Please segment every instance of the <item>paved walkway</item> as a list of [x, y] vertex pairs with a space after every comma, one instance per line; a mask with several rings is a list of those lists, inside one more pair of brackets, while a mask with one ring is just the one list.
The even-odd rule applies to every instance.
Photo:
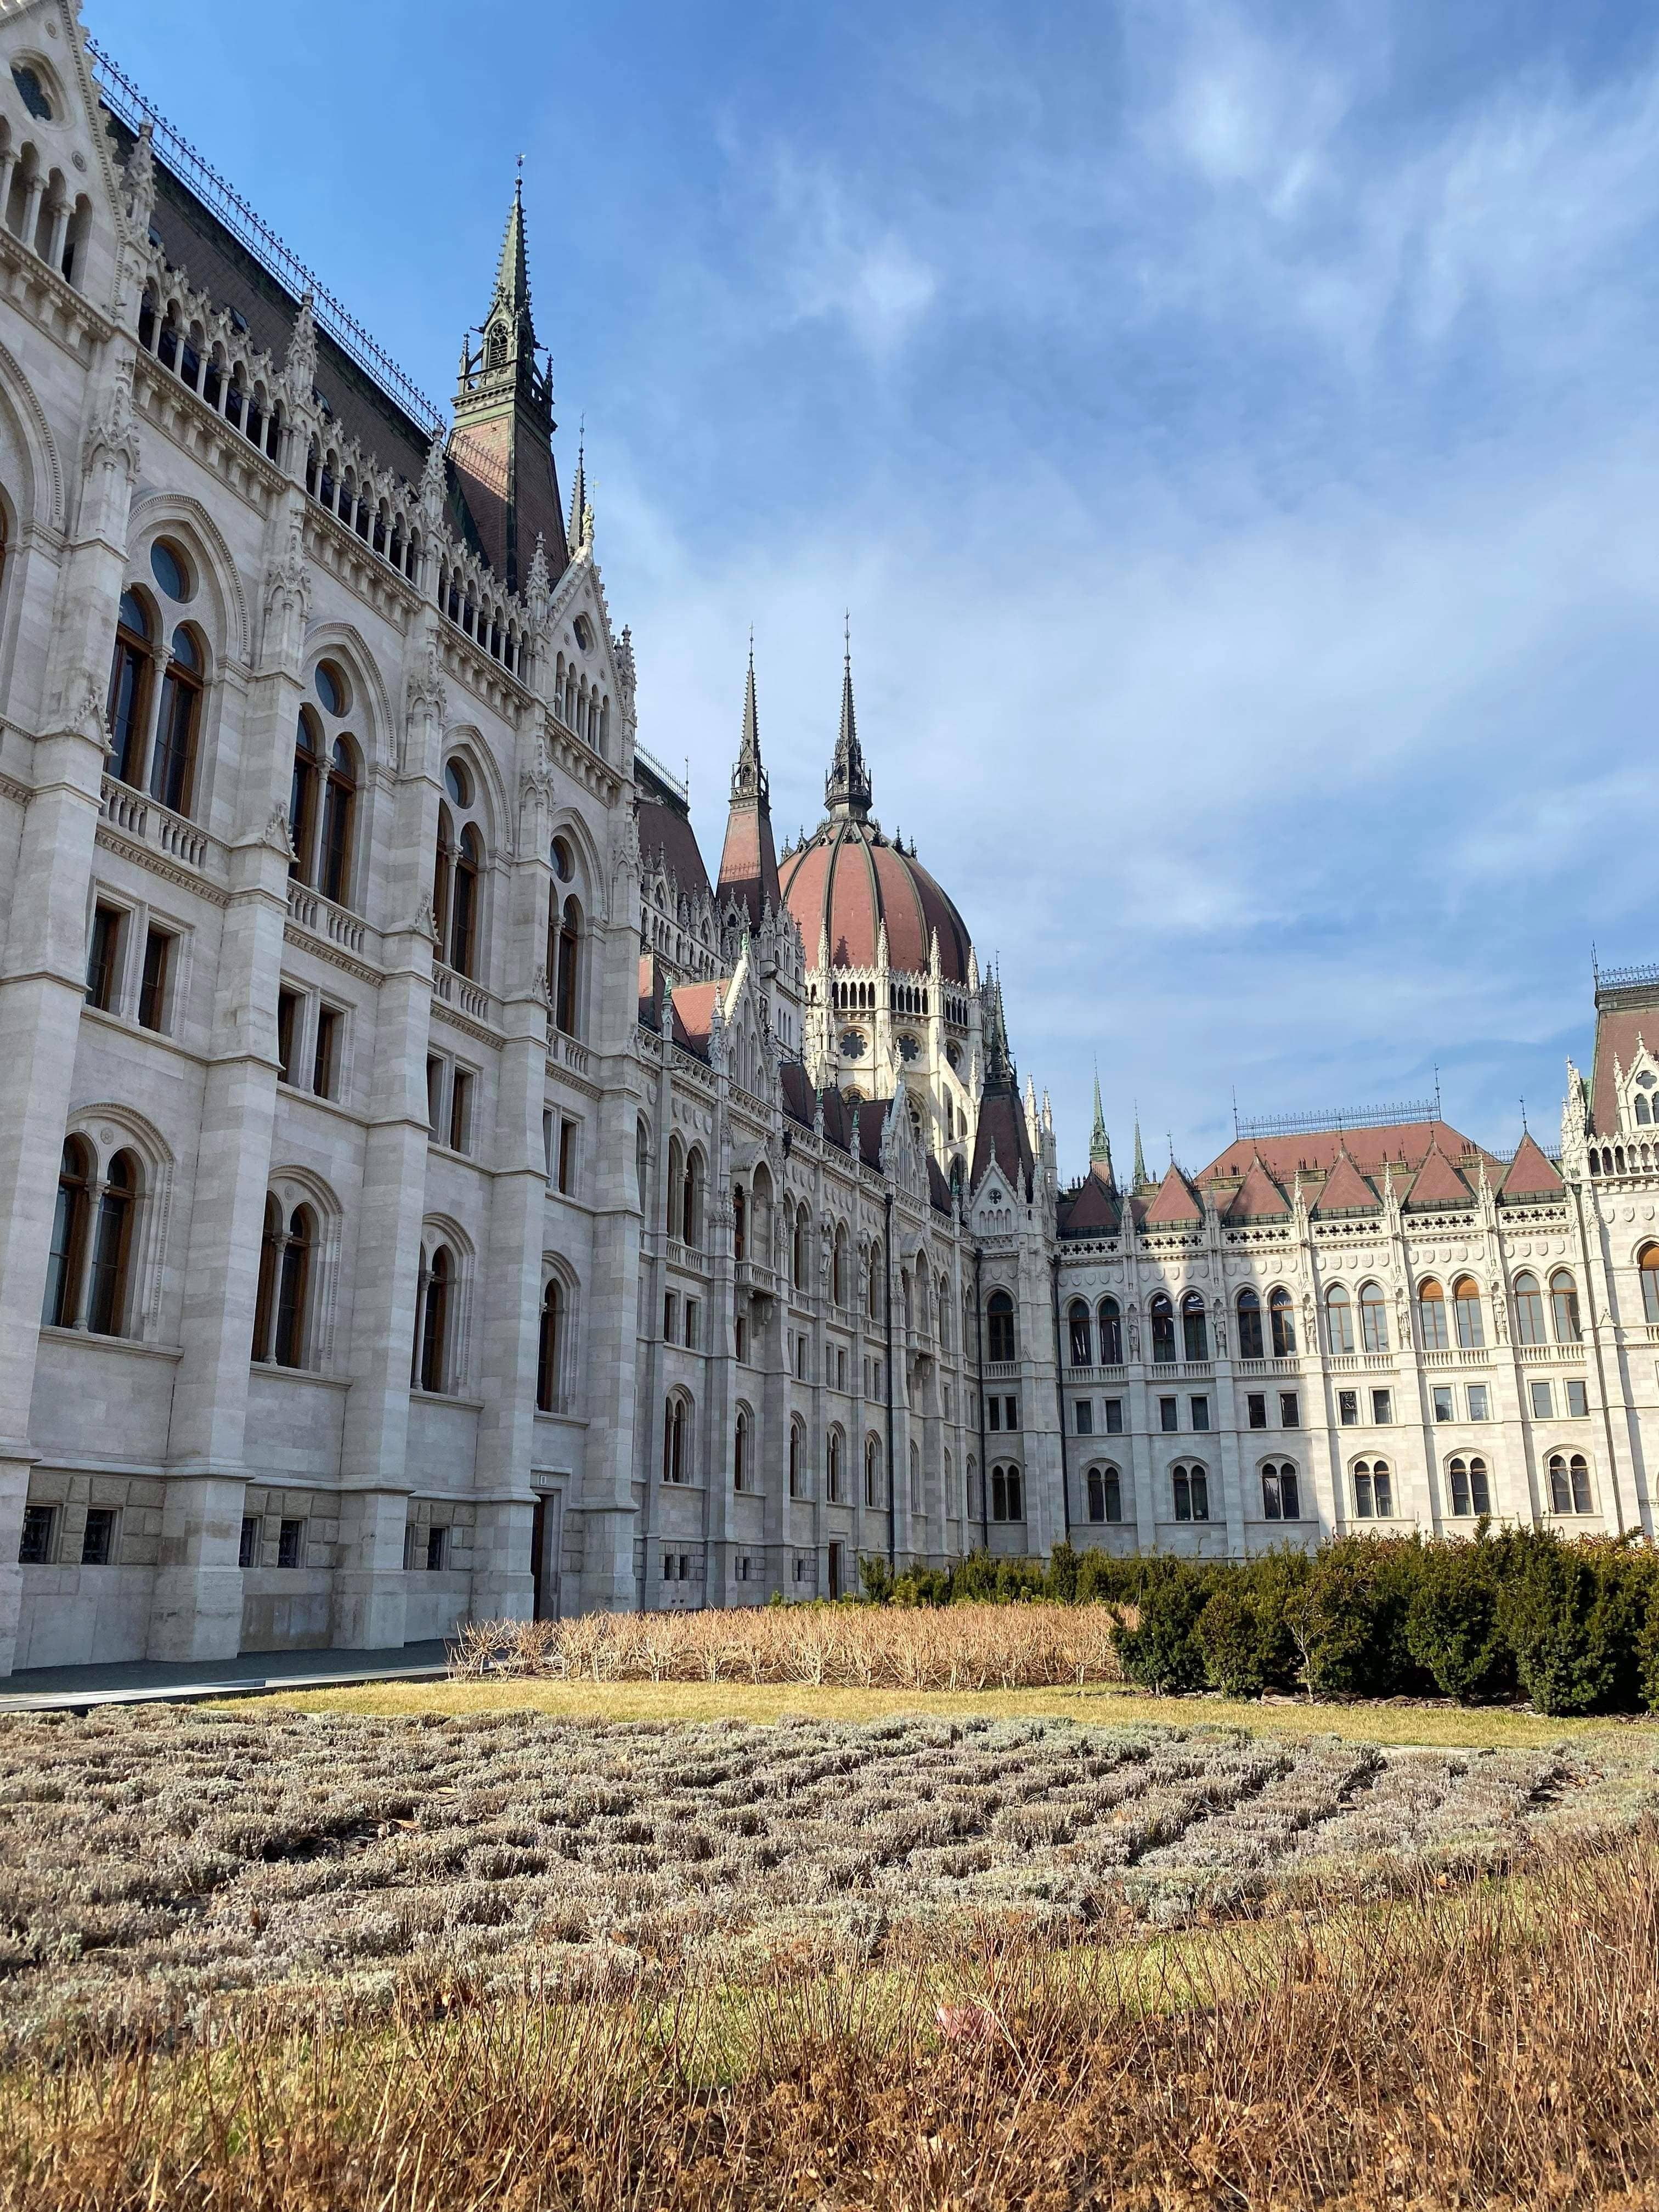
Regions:
[[378, 1650], [325, 1650], [240, 1654], [234, 1659], [173, 1662], [143, 1662], [25, 1669], [0, 1679], [0, 1711], [84, 1710], [100, 1705], [152, 1701], [183, 1702], [285, 1688], [311, 1688], [374, 1680], [432, 1679], [447, 1674], [446, 1644], [440, 1639]]

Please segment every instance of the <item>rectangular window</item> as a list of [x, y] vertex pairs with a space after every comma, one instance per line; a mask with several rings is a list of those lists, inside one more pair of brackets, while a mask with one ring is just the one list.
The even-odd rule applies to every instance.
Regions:
[[1571, 1379], [1565, 1382], [1565, 1389], [1568, 1415], [1572, 1418], [1583, 1418], [1588, 1414], [1587, 1388], [1585, 1381]]
[[685, 1301], [685, 1344], [687, 1348], [695, 1350], [700, 1348], [701, 1336], [701, 1300], [688, 1297]]
[[302, 1565], [305, 1522], [301, 1519], [284, 1519], [280, 1525], [277, 1565], [281, 1569], [297, 1569]]
[[838, 1347], [836, 1354], [836, 1370], [837, 1388], [842, 1391], [846, 1389], [847, 1374], [847, 1354], [845, 1347]]
[[1109, 1398], [1104, 1401], [1104, 1431], [1108, 1435], [1120, 1435], [1123, 1433], [1123, 1403], [1121, 1398]]
[[1468, 1419], [1472, 1422], [1486, 1422], [1489, 1418], [1488, 1385], [1481, 1384], [1470, 1384], [1468, 1389]]
[[558, 1160], [558, 1188], [562, 1194], [573, 1194], [575, 1189], [576, 1140], [579, 1124], [574, 1120], [566, 1118], [561, 1121]]
[[[1005, 1427], [1010, 1433], [1018, 1428], [1018, 1400], [1014, 1395], [1007, 1395], [1005, 1399]], [[877, 1364], [879, 1371], [880, 1363]]]
[[94, 908], [89, 945], [85, 993], [86, 1004], [100, 1011], [111, 1011], [115, 995], [123, 915], [118, 909], [100, 903]]
[[737, 1579], [744, 1583], [750, 1579], [750, 1562], [749, 1555], [740, 1555], [737, 1561]]
[[153, 927], [147, 930], [138, 1006], [139, 1025], [155, 1032], [162, 1031], [166, 1024], [168, 987], [174, 939], [169, 933]]
[[1299, 1395], [1296, 1391], [1279, 1393], [1279, 1403], [1281, 1426], [1287, 1429], [1299, 1427]]
[[242, 1516], [239, 1545], [239, 1568], [246, 1571], [258, 1565], [261, 1522], [259, 1516], [250, 1515]]
[[301, 1000], [299, 994], [289, 991], [279, 991], [276, 1017], [276, 1047], [279, 1082], [292, 1084]]
[[48, 1505], [33, 1504], [25, 1506], [18, 1557], [20, 1565], [45, 1565], [52, 1562], [57, 1508]]
[[474, 1079], [471, 1073], [458, 1068], [454, 1071], [452, 1080], [449, 1119], [449, 1146], [452, 1150], [463, 1153], [470, 1152], [471, 1142], [471, 1114]]
[[113, 1564], [117, 1515], [113, 1509], [90, 1509], [87, 1514], [82, 1540], [82, 1565], [101, 1566]]
[[1392, 1407], [1391, 1391], [1387, 1389], [1374, 1389], [1371, 1394], [1372, 1420], [1375, 1425], [1389, 1425], [1392, 1421]]
[[554, 1134], [556, 1117], [551, 1109], [545, 1109], [543, 1115], [543, 1130], [545, 1178], [550, 1183], [553, 1182], [555, 1151]]
[[445, 1063], [440, 1056], [428, 1056], [426, 1068], [429, 1133], [433, 1140], [437, 1141], [442, 1125], [443, 1078]]
[[665, 1582], [675, 1580], [676, 1556], [672, 1553], [664, 1553], [662, 1562], [662, 1579]]
[[449, 1531], [446, 1526], [433, 1526], [428, 1530], [425, 1558], [426, 1570], [430, 1572], [441, 1572], [447, 1567]]
[[1353, 1425], [1358, 1423], [1358, 1393], [1352, 1389], [1340, 1389], [1337, 1394], [1339, 1421], [1342, 1425]]
[[1249, 1394], [1247, 1397], [1247, 1419], [1249, 1427], [1254, 1430], [1265, 1430], [1267, 1425], [1267, 1401], [1265, 1394]]
[[671, 1343], [677, 1341], [677, 1332], [678, 1300], [677, 1295], [672, 1291], [665, 1293], [664, 1304], [663, 1334], [665, 1341]]
[[1000, 1432], [1000, 1422], [1001, 1401], [1000, 1395], [993, 1395], [988, 1399], [988, 1429], [994, 1432]]
[[1088, 1399], [1077, 1401], [1075, 1410], [1076, 1432], [1080, 1435], [1090, 1435], [1093, 1433], [1093, 1404]]
[[1176, 1398], [1165, 1396], [1159, 1399], [1160, 1427], [1163, 1432], [1176, 1432], [1178, 1428], [1178, 1402]]
[[747, 1361], [747, 1322], [744, 1317], [737, 1317], [734, 1325], [734, 1356], [738, 1362]]
[[1210, 1426], [1210, 1411], [1207, 1395], [1194, 1395], [1189, 1401], [1192, 1429], [1196, 1432], [1207, 1431]]
[[416, 1566], [420, 1548], [420, 1531], [415, 1524], [410, 1522], [405, 1525], [403, 1551], [403, 1565], [404, 1571], [413, 1571]]
[[1453, 1390], [1449, 1386], [1436, 1386], [1432, 1394], [1433, 1419], [1437, 1423], [1452, 1421], [1455, 1417]]
[[1530, 1385], [1531, 1411], [1534, 1418], [1546, 1419], [1552, 1418], [1553, 1412], [1552, 1383], [1547, 1379], [1533, 1380]]
[[319, 1008], [313, 1056], [312, 1088], [314, 1095], [328, 1099], [337, 1096], [338, 1050], [342, 1017], [337, 1009], [325, 1006]]

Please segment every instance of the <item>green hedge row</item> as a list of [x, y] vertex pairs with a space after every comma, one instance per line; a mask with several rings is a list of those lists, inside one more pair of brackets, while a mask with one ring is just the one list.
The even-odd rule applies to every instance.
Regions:
[[1659, 1555], [1637, 1542], [1594, 1538], [1565, 1542], [1551, 1531], [1487, 1529], [1470, 1540], [1345, 1538], [1310, 1553], [1285, 1548], [1245, 1562], [1204, 1562], [1163, 1555], [1123, 1559], [1058, 1547], [1048, 1565], [975, 1555], [950, 1569], [893, 1575], [879, 1559], [861, 1562], [866, 1596], [874, 1601], [923, 1606], [958, 1602], [1103, 1601], [1136, 1609], [1134, 1623], [1120, 1622], [1115, 1641], [1128, 1678], [1155, 1691], [1174, 1692], [1212, 1686], [1237, 1698], [1300, 1689], [1316, 1696], [1444, 1695], [1464, 1703], [1525, 1694], [1540, 1711], [1555, 1716], [1659, 1708]]

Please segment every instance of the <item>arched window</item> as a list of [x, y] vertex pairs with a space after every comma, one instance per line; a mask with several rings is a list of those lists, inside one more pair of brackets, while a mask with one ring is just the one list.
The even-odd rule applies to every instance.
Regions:
[[133, 1219], [139, 1188], [139, 1170], [133, 1154], [123, 1151], [109, 1162], [96, 1208], [89, 1269], [86, 1327], [93, 1334], [116, 1336], [125, 1334]]
[[951, 1300], [948, 1279], [941, 1274], [938, 1286], [939, 1345], [941, 1354], [948, 1354], [951, 1348]]
[[1638, 1257], [1644, 1317], [1650, 1325], [1659, 1325], [1659, 1243], [1644, 1246]]
[[141, 598], [132, 591], [121, 597], [106, 711], [112, 745], [110, 772], [116, 779], [136, 787], [143, 787], [152, 654], [150, 617]]
[[799, 1499], [804, 1495], [805, 1436], [804, 1425], [798, 1417], [791, 1420], [789, 1433], [787, 1472], [788, 1496], [793, 1499]]
[[741, 1186], [735, 1183], [732, 1187], [733, 1258], [740, 1261], [745, 1257], [747, 1218], [745, 1194]]
[[1018, 1467], [1010, 1466], [1006, 1469], [1007, 1506], [1007, 1519], [1011, 1522], [1020, 1522], [1024, 1520], [1023, 1486], [1021, 1473]]
[[94, 1160], [85, 1139], [70, 1136], [63, 1147], [42, 1316], [44, 1325], [71, 1328], [76, 1326], [91, 1204]]
[[1484, 1459], [1476, 1455], [1467, 1461], [1460, 1455], [1450, 1461], [1448, 1470], [1453, 1516], [1459, 1517], [1491, 1513], [1490, 1484], [1487, 1467]]
[[149, 781], [150, 796], [173, 812], [187, 815], [192, 803], [199, 718], [204, 681], [204, 664], [202, 650], [192, 633], [182, 624], [173, 631], [170, 656], [164, 675]]
[[836, 1307], [844, 1307], [847, 1303], [847, 1275], [848, 1246], [847, 1232], [844, 1225], [837, 1227], [835, 1235], [832, 1255], [832, 1299]]
[[1570, 1462], [1571, 1483], [1574, 1512], [1587, 1515], [1593, 1510], [1588, 1462], [1584, 1455], [1574, 1453]]
[[1175, 1322], [1172, 1304], [1167, 1294], [1158, 1293], [1152, 1299], [1150, 1310], [1152, 1355], [1154, 1363], [1170, 1363], [1176, 1359]]
[[1455, 1279], [1453, 1286], [1453, 1304], [1458, 1347], [1463, 1349], [1484, 1348], [1484, 1327], [1479, 1285], [1473, 1278], [1466, 1275]]
[[1354, 1489], [1354, 1509], [1357, 1518], [1375, 1518], [1376, 1509], [1370, 1462], [1361, 1461], [1355, 1463], [1352, 1472]]
[[558, 1397], [562, 1365], [563, 1304], [560, 1284], [550, 1279], [544, 1287], [540, 1314], [538, 1353], [537, 1407], [544, 1413], [559, 1410]]
[[678, 1238], [683, 1236], [684, 1210], [684, 1174], [683, 1146], [678, 1134], [671, 1137], [669, 1146], [667, 1182], [667, 1231], [671, 1237]]
[[1282, 1286], [1273, 1289], [1269, 1297], [1270, 1334], [1273, 1357], [1279, 1358], [1293, 1356], [1297, 1351], [1297, 1334], [1293, 1303], [1291, 1293]]
[[1264, 1518], [1274, 1520], [1295, 1520], [1300, 1518], [1299, 1480], [1296, 1468], [1290, 1462], [1268, 1462], [1261, 1470], [1263, 1513]]
[[796, 1289], [805, 1289], [808, 1285], [808, 1217], [806, 1209], [803, 1205], [796, 1214], [792, 1236], [791, 1266], [792, 1281]]
[[1258, 1359], [1265, 1357], [1263, 1329], [1260, 1299], [1255, 1289], [1247, 1287], [1239, 1293], [1236, 1304], [1239, 1357], [1245, 1359]]
[[828, 1503], [837, 1504], [842, 1503], [843, 1442], [842, 1433], [838, 1428], [831, 1428], [828, 1435], [826, 1454], [826, 1496]]
[[1068, 1310], [1071, 1364], [1077, 1367], [1091, 1367], [1093, 1364], [1093, 1349], [1091, 1320], [1089, 1307], [1084, 1300], [1079, 1299], [1072, 1301]]
[[271, 1356], [271, 1335], [282, 1255], [283, 1227], [281, 1206], [274, 1195], [268, 1194], [264, 1208], [257, 1286], [252, 1359], [268, 1363]]
[[453, 819], [447, 805], [440, 803], [434, 870], [433, 910], [438, 943], [438, 957], [441, 958], [448, 943], [455, 846]]
[[1582, 1340], [1578, 1299], [1574, 1278], [1566, 1269], [1557, 1269], [1550, 1278], [1551, 1306], [1555, 1339], [1559, 1343], [1575, 1344]]
[[1179, 1522], [1202, 1522], [1209, 1519], [1209, 1508], [1206, 1472], [1203, 1467], [1176, 1465], [1172, 1471], [1171, 1481], [1175, 1518]]
[[1639, 1091], [1635, 1097], [1635, 1120], [1638, 1124], [1650, 1125], [1653, 1118], [1647, 1097]]
[[1513, 1279], [1516, 1341], [1525, 1345], [1542, 1344], [1547, 1341], [1545, 1310], [1541, 1291], [1537, 1278], [1530, 1271], [1524, 1271]]
[[1376, 1517], [1389, 1518], [1393, 1517], [1392, 1484], [1390, 1469], [1386, 1461], [1377, 1460], [1368, 1465], [1361, 1462], [1356, 1468], [1357, 1510], [1363, 1516], [1374, 1514]]
[[1418, 1307], [1422, 1346], [1426, 1352], [1449, 1349], [1449, 1342], [1444, 1293], [1439, 1282], [1431, 1278], [1421, 1283], [1418, 1291]]
[[915, 1510], [918, 1509], [921, 1497], [921, 1457], [919, 1446], [913, 1441], [909, 1446], [908, 1461], [908, 1473], [909, 1486], [908, 1499], [908, 1510]]
[[970, 1455], [966, 1463], [965, 1480], [966, 1512], [969, 1519], [983, 1523], [986, 1516], [984, 1491], [977, 1461]]
[[682, 1393], [674, 1393], [667, 1399], [665, 1412], [663, 1478], [665, 1483], [684, 1484], [689, 1478], [689, 1403]]
[[418, 1381], [421, 1390], [441, 1395], [448, 1388], [448, 1348], [451, 1293], [454, 1272], [452, 1256], [447, 1246], [439, 1245], [423, 1266], [420, 1295]]
[[1006, 1291], [999, 1290], [993, 1292], [987, 1303], [987, 1358], [992, 1363], [1012, 1362], [1017, 1358], [1013, 1299]]
[[705, 1174], [704, 1158], [700, 1148], [695, 1146], [687, 1157], [684, 1179], [681, 1232], [683, 1240], [689, 1247], [700, 1248], [702, 1240]]
[[748, 1408], [740, 1406], [736, 1415], [733, 1442], [733, 1489], [740, 1492], [749, 1486], [751, 1471], [751, 1451], [750, 1440], [751, 1418]]
[[1121, 1316], [1118, 1301], [1114, 1296], [1102, 1298], [1097, 1313], [1099, 1354], [1101, 1365], [1121, 1365], [1123, 1360]]
[[881, 1448], [878, 1439], [872, 1434], [866, 1438], [865, 1457], [866, 1507], [877, 1507], [880, 1503], [881, 1467]]
[[1207, 1324], [1205, 1304], [1202, 1295], [1195, 1291], [1186, 1293], [1182, 1302], [1182, 1318], [1183, 1357], [1189, 1361], [1204, 1361], [1209, 1358]]
[[307, 1310], [313, 1254], [315, 1243], [315, 1221], [309, 1207], [297, 1206], [285, 1234], [278, 1279], [272, 1358], [276, 1365], [297, 1370], [304, 1365]]
[[1103, 1479], [1103, 1471], [1096, 1467], [1087, 1470], [1086, 1483], [1088, 1519], [1091, 1522], [1103, 1522], [1105, 1517]]
[[642, 1214], [647, 1211], [650, 1152], [650, 1137], [648, 1127], [644, 1118], [641, 1116], [636, 1122], [636, 1146], [635, 1161], [638, 1198]]
[[1359, 1297], [1362, 1346], [1367, 1353], [1387, 1353], [1390, 1347], [1386, 1299], [1381, 1285], [1373, 1281], [1362, 1285]]
[[878, 1243], [872, 1245], [870, 1255], [867, 1284], [866, 1317], [872, 1321], [878, 1321], [882, 1316], [883, 1255]]
[[295, 850], [289, 872], [301, 883], [311, 881], [311, 856], [316, 819], [319, 765], [318, 735], [309, 709], [302, 709], [298, 718], [290, 793], [289, 836]]
[[549, 976], [553, 980], [553, 1000], [556, 1026], [562, 1034], [578, 1035], [580, 965], [581, 939], [581, 915], [579, 903], [574, 895], [567, 897], [559, 911], [556, 942], [552, 947]]
[[1548, 1463], [1548, 1469], [1551, 1491], [1551, 1510], [1556, 1514], [1565, 1514], [1572, 1511], [1571, 1493], [1565, 1456], [1560, 1454], [1552, 1455]]
[[470, 823], [462, 830], [453, 858], [449, 936], [449, 965], [459, 975], [471, 978], [475, 975], [477, 908], [482, 855], [477, 830]]
[[1005, 1468], [1000, 1465], [994, 1467], [991, 1474], [991, 1519], [998, 1522], [1006, 1522], [1009, 1516], [1006, 1475]]
[[324, 896], [337, 904], [349, 902], [353, 837], [357, 787], [355, 760], [351, 746], [344, 738], [337, 738], [331, 748], [323, 815], [319, 886]]
[[1117, 1468], [1090, 1468], [1087, 1478], [1088, 1518], [1092, 1522], [1119, 1522], [1122, 1518], [1121, 1476]]
[[1329, 1353], [1338, 1356], [1352, 1354], [1355, 1348], [1352, 1305], [1349, 1292], [1344, 1285], [1335, 1285], [1327, 1293], [1325, 1302], [1327, 1348]]

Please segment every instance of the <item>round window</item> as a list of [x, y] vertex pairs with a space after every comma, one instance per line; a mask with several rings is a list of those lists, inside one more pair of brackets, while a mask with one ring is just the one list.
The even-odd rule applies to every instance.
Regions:
[[852, 1059], [861, 1058], [866, 1049], [866, 1040], [863, 1034], [854, 1029], [849, 1028], [842, 1031], [839, 1040], [839, 1048], [843, 1056]]
[[175, 601], [183, 602], [190, 598], [191, 592], [186, 568], [178, 550], [166, 541], [158, 541], [151, 547], [150, 563], [153, 576], [162, 592]]
[[915, 1060], [919, 1055], [921, 1048], [919, 1041], [914, 1035], [905, 1034], [898, 1038], [898, 1051], [902, 1060], [908, 1063]]
[[570, 882], [574, 872], [574, 862], [570, 847], [563, 837], [555, 837], [551, 846], [551, 863], [555, 872], [561, 882]]
[[451, 760], [445, 769], [445, 785], [450, 797], [455, 805], [461, 807], [469, 806], [471, 800], [471, 780], [463, 764], [459, 760]]
[[331, 664], [324, 662], [319, 664], [315, 672], [314, 682], [317, 696], [330, 716], [338, 717], [346, 711], [347, 693], [341, 672]]
[[960, 1068], [962, 1055], [961, 1046], [954, 1040], [950, 1040], [946, 1045], [946, 1058], [951, 1066], [954, 1069]]

